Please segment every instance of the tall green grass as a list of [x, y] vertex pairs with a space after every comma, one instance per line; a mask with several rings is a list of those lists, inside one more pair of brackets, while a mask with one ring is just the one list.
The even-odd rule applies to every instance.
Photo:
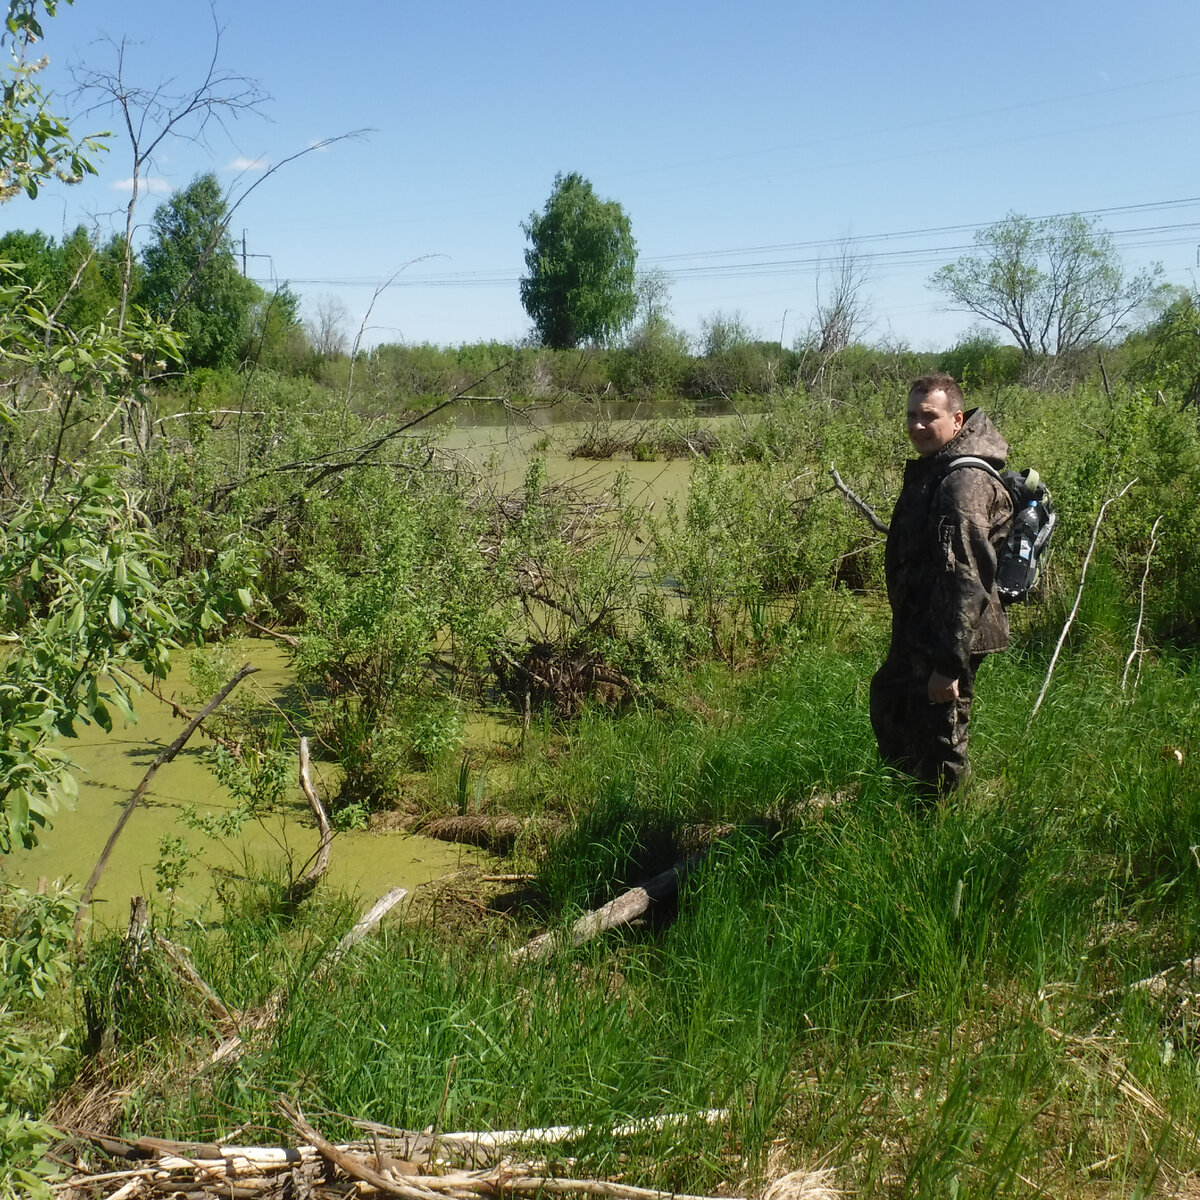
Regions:
[[[274, 1125], [273, 1096], [286, 1090], [308, 1108], [413, 1128], [497, 1128], [580, 1122], [597, 1130], [571, 1149], [586, 1170], [621, 1171], [628, 1180], [696, 1191], [822, 1161], [862, 1195], [961, 1196], [1129, 1194], [1200, 1163], [1198, 1061], [1186, 1009], [1128, 986], [1198, 952], [1200, 921], [1200, 790], [1193, 753], [1200, 722], [1200, 672], [1193, 661], [1147, 662], [1136, 691], [1120, 692], [1120, 661], [1068, 656], [1058, 667], [1042, 711], [1028, 719], [1046, 664], [1015, 653], [995, 658], [982, 671], [973, 741], [976, 779], [964, 795], [933, 809], [876, 760], [864, 706], [873, 649], [848, 655], [804, 645], [754, 677], [698, 676], [691, 699], [696, 711], [587, 718], [571, 731], [569, 753], [541, 773], [544, 791], [575, 820], [545, 858], [539, 882], [562, 922], [672, 860], [697, 822], [731, 826], [685, 886], [675, 913], [531, 967], [510, 963], [505, 951], [524, 936], [497, 924], [487, 941], [446, 937], [433, 920], [391, 931], [360, 949], [320, 985], [301, 985], [314, 945], [238, 916], [234, 932], [205, 939], [204, 972], [241, 1003], [288, 973], [298, 984], [278, 1031], [233, 1068], [203, 1070], [187, 1092], [161, 1086], [131, 1106], [135, 1126], [197, 1136]], [[617, 1140], [603, 1131], [632, 1118], [725, 1106], [727, 1120]]]

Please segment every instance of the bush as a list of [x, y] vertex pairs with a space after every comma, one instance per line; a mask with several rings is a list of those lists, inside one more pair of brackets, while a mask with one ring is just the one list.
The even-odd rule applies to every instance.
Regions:
[[995, 388], [1004, 385], [1017, 383], [1021, 376], [1023, 357], [1017, 346], [1001, 345], [995, 335], [986, 331], [975, 331], [938, 357], [937, 370], [951, 374], [966, 390]]

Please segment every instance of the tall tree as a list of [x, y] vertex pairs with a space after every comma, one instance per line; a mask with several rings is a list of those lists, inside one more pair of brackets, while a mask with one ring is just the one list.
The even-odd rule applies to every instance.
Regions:
[[183, 359], [189, 368], [235, 366], [249, 334], [252, 310], [262, 291], [238, 272], [232, 240], [228, 232], [228, 207], [215, 174], [205, 173], [156, 209], [152, 222], [152, 238], [143, 251], [145, 276], [137, 298], [153, 315], [169, 321], [185, 337]]
[[1026, 355], [1068, 355], [1107, 340], [1131, 313], [1149, 300], [1157, 289], [1161, 266], [1128, 277], [1109, 235], [1078, 213], [1036, 220], [1014, 213], [975, 234], [976, 249], [935, 273], [929, 284], [946, 295], [951, 307], [967, 310], [1007, 330]]
[[638, 302], [635, 286], [636, 248], [629, 219], [618, 202], [599, 200], [590, 182], [577, 173], [558, 174], [543, 213], [532, 213], [522, 227], [530, 244], [524, 255], [528, 273], [520, 282], [520, 298], [544, 345], [557, 349], [573, 348], [583, 342], [603, 343], [621, 331], [634, 316]]

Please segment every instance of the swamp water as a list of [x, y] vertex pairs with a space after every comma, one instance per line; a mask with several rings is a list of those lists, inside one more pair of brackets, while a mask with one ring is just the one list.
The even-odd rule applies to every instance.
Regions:
[[[211, 743], [198, 731], [175, 759], [160, 768], [120, 837], [95, 892], [93, 914], [101, 924], [121, 924], [127, 919], [130, 896], [154, 897], [161, 906], [168, 899], [155, 889], [161, 838], [183, 837], [195, 857], [173, 900], [180, 917], [198, 916], [212, 896], [214, 871], [243, 876], [248, 865], [260, 870], [291, 860], [298, 875], [318, 847], [316, 825], [296, 779], [280, 813], [247, 824], [239, 837], [220, 842], [183, 825], [181, 811], [192, 804], [201, 815], [231, 808], [235, 801], [206, 766]], [[115, 724], [111, 735], [96, 727], [81, 727], [81, 737], [58, 743], [79, 765], [79, 799], [72, 809], [60, 809], [35, 848], [0, 858], [0, 878], [32, 890], [42, 877], [81, 885], [86, 880], [127, 801], [158, 754], [178, 736], [184, 725], [161, 700], [145, 691], [135, 701], [136, 725]], [[327, 884], [370, 900], [396, 885], [414, 887], [487, 857], [472, 849], [405, 833], [355, 831], [335, 834]], [[262, 699], [278, 697], [293, 679], [286, 651], [275, 642], [247, 640], [230, 645], [233, 660], [260, 668], [239, 685], [238, 692]], [[337, 786], [326, 765], [315, 760], [310, 768], [317, 793], [326, 802]], [[187, 687], [186, 670], [180, 665], [162, 686], [162, 694], [181, 702]]]
[[[183, 838], [194, 857], [172, 900], [180, 917], [199, 915], [213, 896], [213, 872], [243, 875], [248, 864], [260, 870], [290, 860], [299, 874], [318, 845], [315, 823], [296, 781], [280, 814], [246, 825], [239, 837], [221, 842], [183, 825], [180, 811], [193, 804], [201, 815], [233, 807], [234, 800], [207, 767], [209, 743], [199, 731], [173, 761], [160, 768], [117, 843], [94, 896], [93, 913], [102, 924], [124, 923], [130, 896], [141, 895], [168, 902], [156, 889], [155, 867], [163, 838]], [[624, 457], [598, 461], [571, 457], [570, 452], [599, 421], [616, 433], [652, 418], [661, 422], [663, 409], [626, 405], [578, 412], [551, 405], [515, 419], [499, 410], [477, 405], [458, 411], [438, 441], [444, 451], [461, 457], [497, 494], [519, 489], [532, 456], [544, 457], [549, 483], [566, 483], [599, 496], [624, 471], [630, 500], [650, 507], [686, 493], [692, 462], [684, 458], [640, 462]], [[35, 848], [0, 858], [0, 880], [33, 889], [41, 878], [83, 885], [126, 803], [157, 755], [178, 736], [184, 725], [164, 703], [146, 691], [135, 700], [136, 725], [115, 724], [111, 735], [96, 727], [82, 727], [79, 738], [59, 744], [79, 766], [79, 799], [72, 809], [60, 809]], [[396, 885], [412, 888], [488, 858], [474, 849], [395, 831], [357, 831], [336, 834], [327, 883], [370, 900]], [[274, 642], [255, 639], [232, 645], [231, 661], [251, 663], [260, 670], [240, 683], [238, 693], [274, 699], [294, 681], [286, 650]], [[162, 687], [162, 694], [182, 703], [188, 687], [186, 670], [179, 664]], [[326, 765], [314, 760], [311, 771], [319, 795], [327, 800], [337, 786]], [[495, 721], [476, 721], [473, 733], [498, 741], [505, 732]], [[718, 411], [708, 418], [714, 425], [740, 419]]]

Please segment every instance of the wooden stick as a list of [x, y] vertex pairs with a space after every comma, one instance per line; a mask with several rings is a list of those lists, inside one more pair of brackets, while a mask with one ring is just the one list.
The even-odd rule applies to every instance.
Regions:
[[399, 886], [391, 888], [384, 896], [380, 897], [338, 944], [318, 965], [313, 974], [315, 978], [322, 976], [335, 966], [349, 949], [361, 942], [379, 925], [383, 918], [402, 900], [408, 895], [407, 889]]
[[330, 863], [333, 830], [324, 807], [312, 783], [310, 772], [309, 745], [307, 737], [300, 737], [299, 742], [299, 781], [303, 792], [315, 816], [320, 833], [320, 841], [314, 860], [309, 868], [291, 887], [290, 892], [292, 900], [298, 900], [309, 894], [327, 871]]
[[298, 648], [300, 641], [298, 637], [276, 631], [253, 620], [249, 617], [243, 615], [242, 619], [245, 624], [265, 635], [282, 641], [293, 649]]
[[[366, 938], [392, 908], [408, 895], [407, 888], [394, 887], [374, 904], [330, 952], [319, 961], [309, 978], [315, 982], [324, 977], [340, 960], [348, 950]], [[271, 994], [251, 1027], [258, 1032], [269, 1027], [277, 1020], [287, 999], [287, 989], [281, 988]], [[245, 1039], [239, 1034], [224, 1040], [208, 1059], [210, 1065], [238, 1056], [245, 1048]]]
[[[570, 1125], [502, 1131], [456, 1132], [443, 1134], [437, 1139], [443, 1146], [472, 1149], [483, 1148], [490, 1149], [528, 1144], [543, 1144], [576, 1140], [599, 1132], [593, 1127]], [[613, 1136], [635, 1136], [643, 1133], [660, 1131], [670, 1125], [692, 1121], [714, 1124], [728, 1118], [729, 1109], [711, 1109], [693, 1113], [665, 1114], [659, 1117], [635, 1120], [607, 1130]]]
[[1144, 616], [1147, 583], [1152, 557], [1157, 544], [1157, 531], [1163, 516], [1159, 515], [1152, 526], [1150, 541], [1140, 588], [1139, 610], [1131, 652], [1125, 663], [1121, 681], [1121, 690], [1125, 690], [1128, 674], [1134, 659], [1138, 657], [1138, 671], [1134, 681], [1135, 690], [1141, 673], [1141, 660], [1140, 639]]
[[349, 1175], [387, 1194], [403, 1197], [407, 1200], [424, 1200], [435, 1193], [426, 1188], [396, 1183], [326, 1140], [306, 1121], [301, 1112], [286, 1099], [280, 1098], [278, 1108], [304, 1138], [313, 1144], [327, 1160]]
[[886, 536], [889, 532], [889, 525], [881, 520], [872, 508], [846, 485], [835, 468], [831, 465], [829, 473], [837, 489], [843, 493], [849, 501], [867, 520], [876, 531]]
[[678, 863], [639, 886], [624, 892], [602, 907], [587, 913], [576, 921], [566, 938], [554, 931], [540, 935], [512, 953], [512, 961], [542, 960], [564, 944], [578, 946], [608, 930], [631, 922], [647, 911], [653, 901], [660, 900], [676, 893], [683, 880], [708, 854], [705, 850], [685, 861]]
[[1043, 684], [1029, 717], [1027, 724], [1028, 730], [1046, 695], [1058, 657], [1078, 610], [1082, 597], [1087, 572], [1096, 543], [1100, 525], [1108, 505], [1124, 496], [1137, 481], [1136, 477], [1126, 484], [1120, 491], [1103, 502], [1092, 527], [1090, 543], [1082, 566], [1079, 584], [1074, 603], [1061, 632], [1050, 662]]
[[1181, 977], [1187, 972], [1194, 979], [1200, 972], [1200, 957], [1195, 957], [1181, 963], [1175, 964], [1151, 976], [1128, 985], [1128, 991], [1144, 991], [1158, 999], [1171, 990], [1176, 993], [1184, 991], [1183, 983], [1181, 978], [1172, 983], [1170, 978], [1177, 975]]
[[[505, 1175], [496, 1179], [495, 1186], [505, 1191], [525, 1193], [578, 1194], [612, 1198], [616, 1200], [710, 1200], [710, 1198], [674, 1192], [667, 1192], [598, 1180], [588, 1180], [546, 1177], [510, 1177]], [[725, 1200], [745, 1200], [739, 1197], [730, 1197]]]
[[160, 767], [173, 760], [205, 718], [224, 701], [241, 680], [260, 669], [247, 663], [231, 678], [190, 722], [176, 739], [158, 755], [131, 796], [107, 841], [80, 898], [74, 924], [74, 936], [76, 943], [80, 941], [83, 916], [115, 845], [134, 810], [146, 791], [152, 778]]
[[156, 943], [167, 955], [187, 982], [200, 993], [214, 1018], [231, 1026], [236, 1026], [237, 1022], [225, 1004], [195, 968], [187, 951], [156, 931], [152, 931], [151, 935]]

